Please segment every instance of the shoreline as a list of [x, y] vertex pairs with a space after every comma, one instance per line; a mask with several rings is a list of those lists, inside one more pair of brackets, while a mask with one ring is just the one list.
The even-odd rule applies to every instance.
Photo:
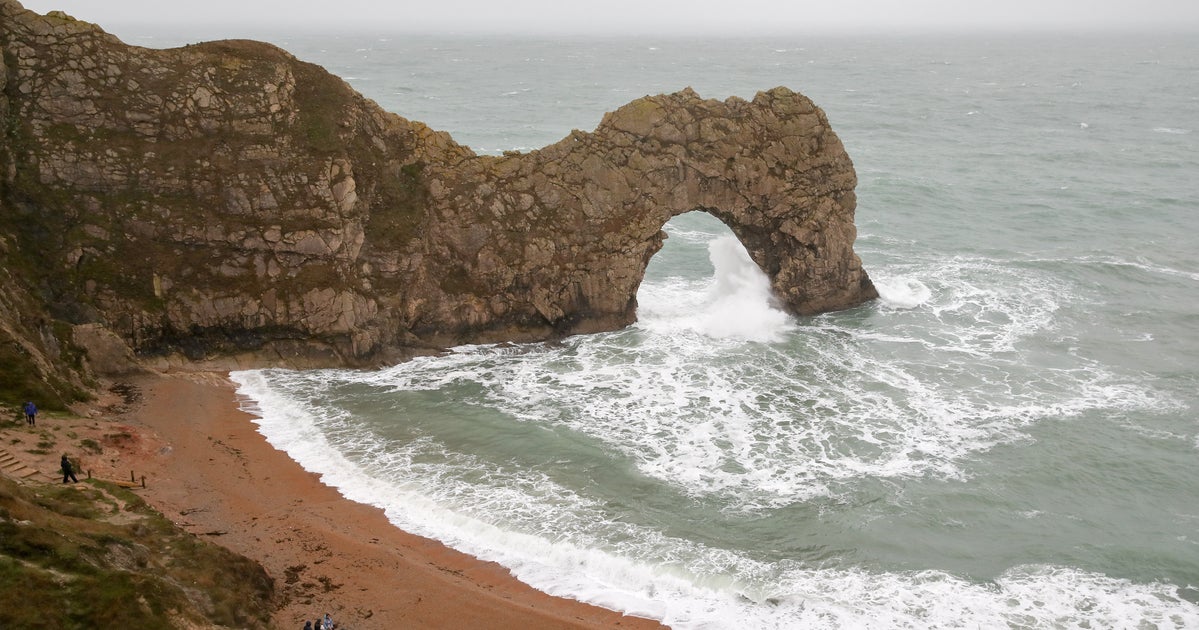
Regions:
[[153, 507], [185, 529], [259, 562], [276, 582], [279, 603], [272, 621], [277, 628], [298, 627], [328, 612], [344, 628], [398, 627], [577, 628], [663, 628], [658, 622], [543, 593], [514, 578], [506, 568], [451, 549], [437, 541], [404, 532], [390, 523], [381, 509], [348, 500], [266, 441], [249, 415], [238, 407], [234, 384], [222, 373], [190, 373], [182, 375], [144, 376], [133, 379], [143, 398], [124, 420], [139, 429], [142, 444], [136, 465], [144, 468], [148, 487], [138, 491]]

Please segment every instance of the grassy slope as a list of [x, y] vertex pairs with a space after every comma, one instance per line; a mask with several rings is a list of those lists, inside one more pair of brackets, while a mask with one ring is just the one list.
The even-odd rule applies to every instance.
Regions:
[[274, 585], [260, 565], [177, 528], [131, 492], [103, 482], [86, 481], [77, 485], [20, 484], [0, 475], [0, 626], [30, 628], [176, 628], [205, 627], [268, 628]]

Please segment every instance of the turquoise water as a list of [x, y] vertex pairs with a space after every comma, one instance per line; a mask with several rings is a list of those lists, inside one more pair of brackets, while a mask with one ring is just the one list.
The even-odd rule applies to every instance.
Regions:
[[389, 110], [425, 122], [482, 152], [536, 148], [597, 124], [602, 114], [638, 96], [692, 87], [705, 97], [743, 96], [780, 84], [805, 93], [825, 109], [860, 173], [857, 250], [883, 297], [857, 309], [814, 317], [792, 318], [773, 309], [759, 277], [720, 223], [696, 213], [676, 217], [639, 293], [639, 323], [625, 330], [543, 344], [466, 347], [373, 372], [263, 370], [233, 374], [268, 439], [351, 498], [383, 506], [394, 523], [503, 564], [537, 588], [660, 619], [676, 628], [1090, 628], [1199, 627], [1199, 251], [1199, 38], [1160, 36], [721, 40], [537, 40], [440, 38], [358, 34], [264, 36], [302, 58], [320, 63]]

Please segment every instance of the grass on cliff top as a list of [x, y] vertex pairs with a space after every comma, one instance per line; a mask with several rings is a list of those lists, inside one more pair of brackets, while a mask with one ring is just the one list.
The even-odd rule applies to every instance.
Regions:
[[69, 403], [86, 399], [88, 394], [77, 389], [65, 381], [54, 377], [46, 378], [39, 374], [36, 367], [23, 348], [0, 330], [0, 401], [20, 406], [26, 401], [35, 401], [38, 407], [47, 410], [64, 410]]
[[269, 628], [273, 583], [259, 564], [180, 530], [133, 493], [103, 482], [86, 481], [76, 485], [42, 484], [22, 485], [0, 475], [0, 595], [0, 627], [75, 629], [208, 627]]

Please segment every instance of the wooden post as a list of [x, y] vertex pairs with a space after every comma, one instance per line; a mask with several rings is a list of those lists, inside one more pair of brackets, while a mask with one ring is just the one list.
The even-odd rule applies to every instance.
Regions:
[[141, 478], [141, 485], [143, 489], [146, 487], [145, 479], [146, 479], [144, 475]]
[[134, 475], [134, 471], [131, 470], [130, 472], [131, 476], [131, 483], [136, 483], [136, 478]]

